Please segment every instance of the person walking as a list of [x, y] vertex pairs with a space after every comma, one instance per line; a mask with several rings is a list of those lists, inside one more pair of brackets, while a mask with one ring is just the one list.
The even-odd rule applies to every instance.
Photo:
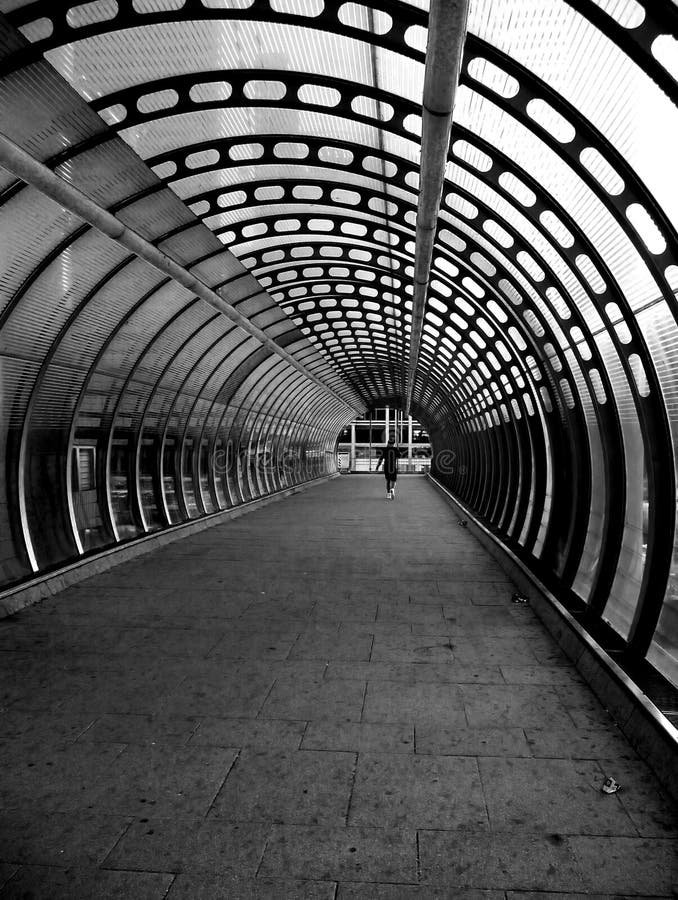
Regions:
[[384, 472], [386, 483], [387, 499], [391, 500], [395, 499], [395, 489], [398, 471], [398, 460], [400, 456], [400, 451], [395, 445], [394, 439], [390, 438], [387, 444], [381, 451], [381, 455], [377, 463], [376, 470], [378, 471], [382, 463], [384, 464]]

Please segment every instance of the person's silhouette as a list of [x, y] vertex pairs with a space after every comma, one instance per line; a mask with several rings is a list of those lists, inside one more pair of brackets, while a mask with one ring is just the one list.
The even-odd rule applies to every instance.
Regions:
[[386, 483], [387, 499], [391, 500], [395, 499], [395, 489], [398, 471], [398, 461], [400, 457], [400, 452], [393, 438], [389, 438], [387, 445], [381, 451], [381, 455], [377, 463], [376, 470], [378, 471], [382, 463], [384, 464], [384, 472]]

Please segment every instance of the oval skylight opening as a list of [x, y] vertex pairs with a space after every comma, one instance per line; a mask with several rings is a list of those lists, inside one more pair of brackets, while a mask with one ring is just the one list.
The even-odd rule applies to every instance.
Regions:
[[427, 44], [428, 30], [422, 26], [418, 25], [412, 25], [405, 32], [404, 38], [407, 45], [425, 54]]
[[127, 115], [127, 108], [122, 104], [115, 104], [99, 111], [99, 116], [110, 126], [114, 126], [123, 121]]
[[246, 199], [246, 193], [241, 190], [224, 193], [220, 195], [217, 200], [217, 204], [222, 208], [227, 208], [245, 203]]
[[137, 108], [141, 113], [148, 114], [157, 111], [174, 107], [178, 102], [178, 93], [172, 89], [166, 89], [159, 91], [142, 95], [137, 99]]
[[590, 369], [589, 374], [593, 387], [596, 400], [601, 405], [607, 403], [607, 398], [606, 394], [599, 371], [596, 369]]
[[389, 104], [364, 95], [360, 95], [351, 99], [351, 108], [356, 114], [382, 121], [388, 121], [393, 117], [394, 111], [393, 107]]
[[385, 175], [386, 177], [393, 178], [397, 173], [397, 167], [392, 161], [378, 159], [377, 157], [371, 156], [367, 156], [362, 160], [362, 165], [365, 170], [378, 175]]
[[323, 190], [320, 186], [312, 185], [295, 185], [292, 192], [294, 198], [298, 200], [316, 201], [321, 199], [323, 195]]
[[257, 80], [250, 80], [245, 85], [243, 91], [246, 98], [253, 100], [267, 100], [276, 101], [284, 98], [287, 91], [286, 85], [279, 81]]
[[502, 97], [509, 99], [517, 95], [520, 88], [519, 82], [512, 76], [499, 67], [482, 57], [476, 57], [468, 63], [467, 71], [471, 77]]
[[513, 246], [514, 242], [513, 238], [503, 227], [493, 220], [485, 220], [483, 223], [483, 230], [493, 239], [503, 247], [507, 249]]
[[615, 196], [620, 194], [624, 191], [625, 185], [623, 180], [602, 155], [599, 151], [592, 147], [587, 147], [580, 154], [580, 160], [582, 164], [610, 195]]
[[285, 14], [315, 17], [321, 14], [324, 8], [324, 0], [270, 0], [271, 8], [275, 11]]
[[626, 215], [647, 248], [649, 252], [655, 255], [659, 255], [665, 252], [667, 246], [664, 237], [645, 207], [637, 203], [628, 206], [626, 210]]
[[[71, 28], [76, 28], [107, 21], [114, 19], [118, 13], [118, 5], [117, 0], [96, 0], [96, 2], [87, 3], [72, 7], [66, 14], [66, 21]], [[140, 0], [135, 0], [135, 8], [140, 12], [146, 11], [138, 8], [137, 4]]]
[[671, 35], [665, 34], [657, 37], [653, 42], [651, 48], [652, 53], [655, 58], [677, 82], [678, 80], [678, 41]]
[[235, 161], [249, 159], [257, 159], [264, 155], [264, 148], [262, 144], [258, 143], [244, 143], [232, 146], [229, 151], [230, 158]]
[[133, 0], [133, 6], [136, 11], [142, 13], [149, 13], [167, 11], [175, 11], [183, 8], [185, 4], [185, 0]]
[[596, 294], [602, 294], [607, 290], [605, 282], [590, 258], [585, 254], [579, 254], [575, 260], [576, 264], [590, 286]]
[[422, 132], [422, 119], [420, 115], [410, 114], [403, 119], [403, 126], [407, 131], [421, 138]]
[[285, 159], [303, 159], [307, 157], [309, 153], [309, 149], [307, 145], [299, 142], [280, 142], [274, 146], [274, 154], [276, 158]]
[[391, 16], [380, 10], [374, 10], [360, 4], [350, 2], [342, 5], [339, 11], [338, 18], [341, 23], [348, 26], [379, 35], [385, 34], [391, 29], [393, 21]]
[[559, 113], [552, 106], [541, 99], [537, 98], [529, 101], [526, 108], [528, 115], [548, 133], [561, 143], [568, 143], [572, 141], [576, 134], [575, 128]]
[[319, 149], [318, 156], [319, 160], [331, 164], [345, 166], [350, 165], [353, 161], [354, 155], [351, 151], [340, 148], [328, 146], [324, 146]]
[[561, 221], [556, 214], [551, 211], [546, 211], [541, 213], [539, 217], [542, 224], [547, 230], [558, 242], [563, 248], [571, 248], [574, 244], [574, 237], [571, 233]]
[[217, 81], [213, 82], [201, 83], [192, 86], [189, 92], [189, 96], [192, 101], [197, 103], [204, 102], [216, 102], [226, 100], [232, 95], [232, 88], [230, 83], [223, 81]]
[[52, 35], [54, 28], [53, 23], [48, 17], [41, 17], [18, 27], [21, 34], [31, 43], [45, 40]]
[[337, 89], [315, 84], [304, 84], [298, 89], [297, 96], [301, 103], [312, 105], [319, 105], [329, 107], [334, 107], [338, 105], [341, 100], [341, 94]]
[[534, 205], [537, 199], [536, 194], [519, 179], [511, 173], [507, 172], [502, 172], [499, 176], [499, 182], [500, 186], [523, 206], [530, 207]]
[[489, 155], [480, 150], [465, 140], [456, 140], [452, 147], [453, 154], [481, 172], [487, 172], [492, 168], [493, 162]]
[[532, 256], [525, 251], [520, 251], [516, 256], [517, 261], [534, 280], [540, 282], [545, 279], [545, 275], [544, 271], [537, 263]]
[[256, 200], [263, 202], [276, 201], [282, 198], [285, 192], [282, 186], [273, 185], [269, 186], [263, 186], [255, 189], [254, 195]]
[[207, 166], [214, 165], [219, 161], [220, 157], [218, 152], [214, 149], [208, 149], [189, 154], [185, 159], [185, 164], [187, 168], [192, 169], [202, 168]]
[[477, 217], [479, 212], [478, 208], [467, 200], [456, 193], [451, 193], [446, 196], [445, 201], [450, 208], [464, 217], [468, 219], [473, 219]]

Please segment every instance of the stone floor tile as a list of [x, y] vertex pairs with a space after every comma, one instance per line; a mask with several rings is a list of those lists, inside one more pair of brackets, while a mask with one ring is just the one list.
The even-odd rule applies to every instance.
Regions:
[[600, 792], [604, 777], [596, 761], [582, 760], [480, 758], [478, 762], [491, 826], [494, 831], [549, 832], [569, 834], [595, 834], [636, 835], [636, 830], [617, 795], [607, 795]]
[[235, 749], [196, 746], [178, 748], [173, 745], [130, 746], [85, 795], [87, 804], [102, 810], [119, 812], [130, 815], [206, 815], [239, 752]]
[[315, 681], [280, 678], [276, 682], [263, 706], [261, 716], [265, 718], [275, 718], [301, 720], [324, 719], [334, 721], [360, 721], [365, 689], [363, 681], [344, 682], [336, 680], [319, 680]]
[[457, 828], [479, 829], [488, 826], [487, 814], [476, 759], [461, 757], [388, 755], [364, 753], [359, 758], [348, 824], [375, 827], [452, 829]]
[[462, 635], [480, 633], [485, 636], [511, 634], [519, 635], [519, 627], [512, 618], [507, 608], [492, 606], [482, 606], [460, 607], [456, 604], [445, 602], [443, 606], [444, 618], [452, 634]]
[[554, 688], [549, 686], [519, 685], [500, 685], [464, 684], [459, 687], [469, 725], [473, 727], [546, 727], [563, 728], [572, 727], [572, 721], [566, 709], [560, 702]]
[[79, 713], [100, 714], [104, 713], [137, 714], [152, 714], [157, 712], [164, 699], [181, 681], [184, 676], [178, 667], [171, 675], [161, 671], [154, 665], [145, 667], [135, 665], [130, 656], [124, 656], [117, 661], [116, 668], [109, 667], [100, 669], [94, 678], [82, 684], [81, 689], [63, 692], [57, 711], [65, 715]]
[[616, 795], [641, 837], [663, 837], [678, 838], [678, 806], [665, 795], [656, 778], [645, 762], [639, 759], [629, 759], [615, 753], [613, 758], [607, 755], [597, 761], [604, 776], [611, 775], [623, 786]]
[[526, 728], [525, 732], [532, 756], [539, 757], [569, 759], [599, 759], [607, 757], [618, 759], [637, 759], [637, 754], [621, 731], [615, 725], [607, 725], [596, 728], [572, 728], [559, 730]]
[[338, 723], [321, 721], [309, 723], [301, 745], [303, 749], [314, 750], [338, 750], [358, 752], [381, 752], [410, 754], [414, 752], [414, 730], [412, 725], [397, 725], [345, 722]]
[[270, 836], [259, 872], [259, 876], [290, 878], [306, 878], [324, 881], [338, 881], [347, 880], [359, 882], [414, 883], [417, 878], [416, 832], [409, 830], [349, 827], [341, 828], [298, 826], [275, 826]]
[[85, 713], [65, 713], [58, 711], [37, 716], [33, 712], [14, 708], [0, 712], [0, 756], [2, 752], [2, 745], [20, 741], [27, 744], [40, 742], [44, 744], [61, 744], [73, 741], [85, 733], [95, 720], [96, 716]]
[[9, 879], [17, 872], [19, 867], [17, 865], [8, 863], [0, 862], [0, 888], [2, 888]]
[[403, 682], [412, 684], [423, 683], [446, 684], [506, 684], [498, 667], [469, 666], [456, 663], [384, 663], [372, 661], [368, 664], [351, 664], [330, 662], [325, 673], [325, 679], [335, 679]]
[[[414, 684], [382, 681], [370, 681], [367, 686], [363, 718], [364, 722], [414, 723], [427, 722], [437, 722], [443, 725], [466, 725], [466, 720], [460, 686], [453, 684], [419, 683]], [[350, 682], [328, 682], [334, 684], [350, 684]]]
[[302, 681], [318, 681], [323, 679], [328, 665], [327, 660], [277, 660], [244, 659], [236, 661], [238, 677], [244, 679], [251, 678], [255, 679], [260, 678], [265, 683], [269, 683], [271, 679], [281, 680], [290, 679], [298, 679]]
[[174, 876], [168, 873], [152, 872], [115, 872], [98, 869], [41, 867], [23, 867], [8, 881], [0, 892], [2, 900], [84, 900], [131, 900], [163, 900]]
[[310, 614], [310, 619], [315, 622], [325, 621], [330, 622], [335, 621], [357, 623], [366, 625], [374, 623], [377, 617], [378, 602], [371, 600], [344, 601], [340, 603], [323, 600], [317, 602]]
[[377, 622], [417, 624], [421, 626], [446, 625], [447, 623], [442, 611], [442, 604], [439, 599], [437, 603], [432, 600], [428, 603], [422, 603], [417, 601], [400, 604], [393, 604], [383, 601], [379, 603]]
[[284, 597], [276, 600], [273, 596], [262, 599], [260, 594], [258, 599], [253, 598], [251, 602], [243, 612], [239, 620], [258, 620], [259, 624], [265, 627], [269, 624], [273, 626], [282, 622], [307, 622], [316, 604], [315, 600], [307, 598], [298, 599], [293, 597]]
[[413, 626], [406, 622], [400, 621], [396, 622], [385, 620], [371, 622], [354, 622], [348, 621], [339, 623], [339, 633], [342, 637], [355, 634], [357, 635], [368, 634], [375, 636], [379, 635], [391, 637], [409, 637], [413, 632]]
[[60, 866], [69, 865], [91, 867], [100, 864], [133, 820], [129, 816], [104, 814], [98, 810], [82, 809], [75, 812], [55, 812], [35, 808], [25, 809], [6, 809], [0, 812], [0, 859], [5, 863]]
[[572, 661], [558, 646], [553, 640], [547, 638], [543, 633], [539, 641], [534, 640], [534, 636], [530, 636], [531, 648], [533, 653], [539, 664], [543, 665], [571, 667]]
[[265, 750], [246, 748], [240, 754], [212, 806], [211, 814], [231, 821], [270, 822], [289, 824], [311, 824], [344, 825], [346, 820], [357, 755], [347, 752], [281, 751], [276, 748]]
[[476, 633], [457, 637], [452, 641], [455, 658], [459, 663], [474, 665], [481, 664], [491, 666], [511, 665], [518, 666], [530, 666], [539, 661], [534, 653], [530, 643], [526, 638], [512, 636], [504, 637], [495, 635], [487, 637], [483, 637]]
[[285, 629], [285, 633], [263, 633], [253, 632], [249, 628], [245, 631], [232, 631], [222, 637], [211, 649], [209, 655], [211, 659], [217, 658], [238, 659], [246, 658], [263, 659], [286, 659], [295, 643], [298, 635], [298, 629]]
[[[451, 900], [449, 890], [445, 888], [437, 889], [431, 886], [368, 884], [353, 884], [342, 882], [339, 886], [336, 900]], [[454, 892], [454, 900], [505, 900], [504, 891], [486, 891], [462, 890]], [[551, 900], [550, 894], [548, 900]]]
[[445, 636], [422, 636], [414, 634], [410, 636], [386, 635], [376, 635], [374, 642], [374, 646], [372, 650], [371, 661], [378, 662], [394, 662], [398, 663], [413, 662], [452, 662], [455, 658], [450, 640]]
[[582, 678], [574, 667], [562, 666], [509, 666], [503, 665], [499, 667], [507, 684], [532, 684], [559, 685], [582, 684]]
[[96, 719], [79, 737], [78, 741], [85, 742], [143, 744], [160, 742], [182, 744], [187, 742], [198, 726], [200, 720], [196, 717], [184, 717], [153, 715], [137, 715], [106, 714]]
[[419, 831], [419, 847], [422, 883], [447, 886], [456, 889], [563, 891], [582, 891], [583, 879], [568, 837], [550, 834], [509, 833], [458, 831]]
[[186, 679], [173, 690], [168, 691], [157, 708], [157, 712], [167, 715], [184, 716], [255, 717], [259, 712], [275, 681], [275, 676], [264, 672], [257, 674], [250, 672], [243, 672], [239, 671], [226, 670], [224, 677], [202, 676]]
[[[452, 630], [444, 620], [433, 622], [434, 621], [425, 622], [413, 622], [409, 627], [409, 632], [417, 637], [434, 638], [438, 638], [442, 642], [449, 643]], [[400, 634], [404, 633], [401, 630]], [[386, 634], [387, 632], [381, 632]]]
[[434, 723], [423, 723], [416, 726], [416, 754], [471, 756], [530, 757], [532, 754], [523, 729], [515, 727], [493, 728], [485, 727], [475, 728], [463, 726], [443, 727]]
[[202, 629], [192, 628], [187, 636], [187, 627], [162, 627], [157, 624], [152, 627], [132, 629], [128, 632], [126, 644], [130, 650], [143, 654], [175, 656], [189, 656], [206, 657], [223, 639], [224, 635], [215, 629]]
[[294, 750], [299, 748], [306, 726], [306, 722], [301, 722], [267, 719], [248, 719], [207, 717], [202, 719], [191, 739], [191, 744], [236, 748], [249, 747], [265, 748], [272, 747], [282, 750]]
[[217, 818], [189, 818], [177, 816], [162, 818], [152, 817], [136, 819], [105, 860], [104, 865], [107, 869], [131, 869], [145, 871], [205, 873], [228, 873], [248, 877], [255, 877], [265, 846], [270, 826], [253, 823], [233, 823]]
[[614, 894], [675, 897], [678, 886], [678, 841], [666, 839], [652, 839], [632, 837], [612, 837], [578, 836], [570, 838], [570, 845], [583, 875], [583, 882], [587, 891]]
[[603, 725], [606, 729], [614, 723], [608, 711], [601, 704], [588, 686], [582, 684], [554, 685], [559, 701], [567, 710], [571, 719], [578, 728], [594, 727]]
[[368, 633], [358, 634], [319, 634], [313, 633], [311, 634], [302, 634], [293, 645], [289, 653], [289, 659], [311, 659], [351, 661], [369, 661], [373, 642], [373, 635]]
[[167, 895], [167, 900], [225, 900], [335, 900], [336, 884], [330, 881], [315, 881], [285, 880], [262, 878], [246, 878], [233, 875], [225, 875], [213, 876], [179, 874]]
[[110, 770], [115, 760], [125, 749], [125, 744], [104, 745], [70, 744], [50, 746], [37, 743], [30, 746], [21, 745], [21, 755], [5, 765], [0, 782], [0, 809], [37, 808], [44, 811], [80, 809], [88, 804], [88, 798], [93, 786]]
[[[506, 900], [626, 900], [626, 898], [614, 897], [608, 894], [572, 893], [550, 892], [546, 894], [542, 892], [520, 891], [508, 891], [506, 894]], [[650, 898], [644, 897], [643, 900], [657, 900], [657, 898]]]

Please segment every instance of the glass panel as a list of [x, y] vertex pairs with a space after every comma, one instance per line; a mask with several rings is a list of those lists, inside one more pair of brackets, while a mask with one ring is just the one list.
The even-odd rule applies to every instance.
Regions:
[[615, 578], [604, 613], [604, 618], [625, 638], [628, 634], [637, 604], [646, 555], [648, 502], [644, 443], [630, 388], [618, 358], [607, 335], [597, 335], [596, 340], [601, 352], [613, 387], [622, 428], [626, 471], [626, 509], [622, 549]]
[[[511, 56], [531, 70], [576, 107], [630, 163], [673, 221], [678, 220], [678, 196], [673, 148], [678, 140], [678, 110], [652, 80], [604, 34], [566, 3], [555, 0], [525, 0], [517, 5], [488, 0], [480, 0], [470, 6], [469, 29]], [[661, 140], [657, 140], [657, 122], [661, 122]], [[586, 71], [586, 79], [579, 77]]]
[[108, 94], [149, 80], [184, 74], [199, 73], [205, 69], [280, 68], [347, 79], [368, 87], [376, 82], [396, 95], [421, 103], [424, 65], [385, 48], [377, 49], [378, 74], [376, 79], [370, 45], [359, 38], [349, 38], [326, 31], [268, 22], [224, 19], [153, 24], [88, 38], [47, 51], [46, 58], [68, 80], [76, 63], [79, 75], [78, 89], [92, 96]]

